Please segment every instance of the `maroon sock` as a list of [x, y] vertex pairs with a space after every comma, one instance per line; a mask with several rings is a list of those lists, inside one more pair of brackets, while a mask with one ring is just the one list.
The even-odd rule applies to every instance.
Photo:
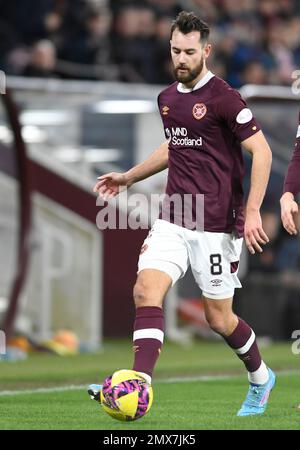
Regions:
[[143, 372], [151, 376], [156, 362], [160, 353], [164, 336], [164, 317], [163, 310], [159, 307], [140, 307], [136, 309], [136, 316], [134, 324], [133, 344], [134, 356], [134, 361], [133, 370]]
[[225, 336], [224, 339], [232, 349], [236, 352], [238, 357], [243, 361], [249, 373], [257, 370], [260, 366], [262, 361], [260, 353], [256, 342], [256, 338], [254, 332], [247, 323], [240, 318], [239, 319], [238, 325], [230, 336]]

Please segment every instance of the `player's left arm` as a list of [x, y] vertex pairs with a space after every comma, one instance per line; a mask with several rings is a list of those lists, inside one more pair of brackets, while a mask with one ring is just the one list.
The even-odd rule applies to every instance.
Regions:
[[231, 131], [234, 137], [251, 153], [253, 160], [252, 164], [251, 183], [250, 191], [246, 208], [245, 229], [244, 233], [246, 244], [250, 252], [253, 254], [257, 251], [262, 252], [261, 245], [266, 244], [269, 240], [262, 227], [262, 223], [260, 213], [260, 208], [264, 197], [268, 182], [270, 173], [272, 157], [270, 148], [262, 132], [258, 123], [244, 100], [238, 92], [228, 86], [219, 97], [217, 112], [223, 121]]
[[262, 227], [262, 222], [260, 213], [260, 209], [264, 198], [270, 175], [272, 159], [272, 153], [267, 141], [262, 131], [258, 131], [258, 132], [241, 142], [243, 146], [252, 156], [251, 185], [246, 207], [245, 227], [244, 234], [247, 247], [252, 254], [263, 251], [261, 246], [268, 243], [269, 239]]

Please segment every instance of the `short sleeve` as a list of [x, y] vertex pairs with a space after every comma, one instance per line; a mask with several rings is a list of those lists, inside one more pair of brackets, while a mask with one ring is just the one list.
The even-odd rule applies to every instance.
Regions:
[[257, 133], [261, 129], [251, 110], [238, 92], [233, 89], [227, 89], [223, 96], [221, 94], [218, 104], [218, 113], [224, 124], [226, 126], [230, 129], [238, 141], [242, 142]]
[[284, 187], [283, 192], [290, 192], [296, 195], [300, 192], [300, 135], [300, 112], [299, 114], [299, 122], [296, 136], [296, 140], [294, 152], [291, 160], [289, 164], [287, 172], [284, 183]]

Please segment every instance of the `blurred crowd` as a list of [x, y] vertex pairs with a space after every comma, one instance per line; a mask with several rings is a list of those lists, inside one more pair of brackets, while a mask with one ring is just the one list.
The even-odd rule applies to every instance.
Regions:
[[246, 83], [291, 85], [291, 72], [300, 66], [300, 1], [294, 0], [91, 0], [0, 0], [0, 68], [10, 74], [29, 76], [70, 78], [167, 84], [173, 81], [169, 52], [170, 26], [176, 15], [183, 9], [197, 12], [211, 27], [211, 38], [214, 48], [209, 67], [236, 88]]

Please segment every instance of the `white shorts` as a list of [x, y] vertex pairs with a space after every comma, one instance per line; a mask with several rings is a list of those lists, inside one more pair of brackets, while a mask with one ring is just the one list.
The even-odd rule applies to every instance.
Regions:
[[147, 269], [156, 269], [165, 272], [172, 278], [172, 286], [185, 274], [190, 264], [196, 282], [199, 286], [204, 296], [211, 299], [224, 299], [233, 297], [235, 288], [242, 287], [237, 275], [240, 256], [242, 248], [243, 238], [237, 238], [233, 234], [192, 230], [173, 224], [161, 219], [157, 219], [144, 242], [141, 251], [138, 264], [138, 272]]

